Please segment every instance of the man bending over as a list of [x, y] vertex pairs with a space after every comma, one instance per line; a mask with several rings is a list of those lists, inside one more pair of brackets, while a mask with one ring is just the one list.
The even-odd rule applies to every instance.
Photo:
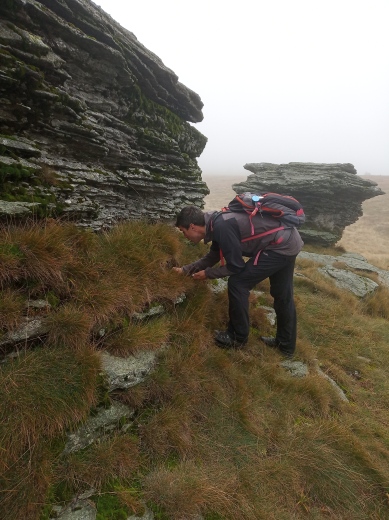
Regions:
[[[216, 332], [215, 341], [220, 348], [241, 348], [247, 343], [250, 325], [249, 318], [249, 293], [252, 288], [267, 277], [270, 281], [270, 293], [274, 300], [274, 308], [277, 319], [276, 337], [260, 337], [265, 344], [278, 350], [286, 357], [293, 357], [296, 345], [296, 311], [293, 296], [293, 275], [296, 257], [304, 244], [296, 227], [289, 227], [258, 238], [243, 240], [251, 235], [249, 218], [245, 213], [223, 212], [213, 211], [204, 213], [198, 206], [185, 206], [177, 216], [176, 225], [187, 239], [196, 244], [203, 240], [205, 244], [211, 242], [210, 250], [204, 257], [188, 265], [172, 268], [178, 273], [191, 276], [196, 280], [202, 280], [228, 277], [229, 319], [227, 330]], [[257, 229], [258, 225], [268, 230], [272, 227], [277, 227], [273, 217], [265, 215], [257, 218], [255, 234], [260, 234]], [[224, 257], [225, 265], [214, 266]]]

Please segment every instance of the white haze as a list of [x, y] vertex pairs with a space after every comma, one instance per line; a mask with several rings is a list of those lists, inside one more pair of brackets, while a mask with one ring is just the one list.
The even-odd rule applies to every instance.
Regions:
[[389, 0], [245, 0], [230, 2], [223, 0], [96, 0], [100, 6], [124, 27], [132, 32], [142, 44], [155, 54], [179, 77], [179, 81], [199, 94], [204, 104], [204, 121], [195, 125], [209, 140], [198, 162], [205, 174], [249, 174], [242, 166], [249, 162], [287, 163], [292, 161], [311, 162], [351, 162], [360, 174], [389, 175], [389, 15]]

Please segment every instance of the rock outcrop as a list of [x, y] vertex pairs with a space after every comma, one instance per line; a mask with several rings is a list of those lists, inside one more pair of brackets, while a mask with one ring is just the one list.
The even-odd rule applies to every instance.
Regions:
[[337, 164], [299, 163], [295, 162], [286, 164], [256, 163], [251, 163], [244, 165], [245, 169], [253, 173], [247, 177], [247, 181], [231, 186], [237, 194], [245, 191], [262, 192], [276, 192], [292, 195], [302, 203], [306, 214], [306, 222], [300, 229], [304, 242], [324, 246], [334, 245], [341, 238], [344, 228], [355, 222], [362, 214], [362, 201], [385, 193], [375, 183], [360, 177], [352, 164]]
[[64, 214], [96, 229], [106, 226], [119, 219], [146, 217], [169, 220], [184, 204], [195, 204], [201, 207], [208, 188], [202, 180], [197, 160], [206, 143], [206, 138], [189, 123], [202, 121], [202, 102], [198, 95], [180, 83], [175, 73], [166, 67], [158, 57], [143, 46], [132, 33], [123, 28], [98, 6], [89, 0], [5, 0], [0, 3], [0, 200], [0, 215]]

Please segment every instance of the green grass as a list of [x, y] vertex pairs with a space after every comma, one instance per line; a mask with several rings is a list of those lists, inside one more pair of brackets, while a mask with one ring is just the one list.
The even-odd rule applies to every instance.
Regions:
[[[312, 261], [298, 260], [295, 296], [298, 313], [298, 346], [296, 358], [311, 367], [308, 377], [294, 378], [280, 365], [281, 357], [257, 340], [260, 333], [273, 334], [273, 329], [256, 303], [270, 304], [267, 281], [258, 287], [265, 295], [251, 298], [252, 332], [246, 349], [226, 352], [213, 345], [213, 329], [225, 327], [227, 318], [227, 294], [213, 294], [209, 285], [173, 274], [169, 266], [186, 263], [204, 252], [204, 246], [187, 246], [175, 230], [166, 225], [124, 224], [99, 236], [57, 222], [21, 227], [5, 227], [0, 230], [1, 296], [0, 312], [3, 333], [13, 330], [30, 312], [23, 303], [32, 298], [46, 298], [56, 305], [33, 313], [47, 320], [48, 332], [38, 343], [19, 345], [19, 357], [0, 365], [1, 518], [14, 519], [48, 520], [51, 503], [63, 504], [93, 486], [98, 520], [124, 519], [148, 506], [159, 520], [179, 520], [201, 514], [206, 520], [292, 520], [296, 519], [377, 520], [389, 518], [389, 351], [389, 327], [385, 311], [387, 294], [384, 290], [364, 301], [344, 292], [319, 273]], [[67, 432], [82, 423], [99, 402], [118, 399], [137, 410], [128, 428], [77, 453], [62, 454]], [[104, 348], [115, 355], [126, 356], [144, 348], [158, 351], [157, 369], [141, 385], [107, 396], [97, 351]], [[132, 313], [162, 302], [167, 315], [143, 321], [131, 319]], [[333, 386], [313, 370], [316, 364], [342, 388], [349, 402], [342, 401]], [[178, 306], [172, 302], [183, 292], [188, 298]]]

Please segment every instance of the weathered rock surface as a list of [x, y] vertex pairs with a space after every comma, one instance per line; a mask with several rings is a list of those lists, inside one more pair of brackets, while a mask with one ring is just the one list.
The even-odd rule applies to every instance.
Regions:
[[292, 195], [302, 203], [306, 216], [306, 222], [300, 229], [304, 242], [324, 246], [334, 245], [341, 238], [344, 228], [355, 222], [362, 214], [362, 201], [385, 193], [375, 183], [357, 176], [357, 172], [352, 164], [337, 164], [299, 163], [295, 162], [286, 164], [256, 163], [251, 163], [244, 165], [245, 169], [253, 173], [247, 177], [247, 181], [231, 186], [237, 194], [245, 191], [262, 192], [274, 192]]
[[[379, 284], [389, 287], [389, 271], [381, 269], [369, 263], [363, 256], [356, 253], [345, 253], [338, 256], [312, 253], [304, 251], [299, 252], [299, 258], [303, 258], [311, 260], [325, 266], [327, 271], [336, 263], [344, 264], [345, 269], [339, 269], [336, 270], [351, 273], [347, 268], [363, 272], [376, 273], [378, 277]], [[355, 278], [356, 284], [355, 291], [353, 288], [353, 283], [351, 283], [341, 287], [357, 294], [359, 285], [357, 277]], [[370, 287], [375, 290], [377, 283]], [[366, 280], [373, 281], [365, 277], [362, 277]], [[365, 291], [362, 296], [367, 294]], [[363, 281], [362, 285], [366, 283]]]
[[156, 363], [156, 352], [144, 350], [125, 358], [114, 356], [106, 352], [101, 352], [101, 359], [102, 367], [108, 379], [109, 391], [112, 391], [116, 389], [126, 389], [141, 383], [153, 369]]
[[14, 203], [39, 203], [41, 214], [64, 214], [88, 226], [100, 228], [120, 219], [147, 217], [154, 219], [171, 219], [184, 204], [195, 204], [202, 207], [204, 195], [209, 193], [196, 160], [206, 145], [206, 138], [189, 123], [202, 121], [202, 102], [198, 95], [180, 83], [175, 73], [166, 67], [158, 57], [143, 46], [132, 33], [123, 28], [91, 0], [10, 0], [0, 3], [0, 198], [10, 203], [0, 205], [0, 216], [28, 211], [31, 207]]
[[47, 324], [41, 318], [33, 319], [26, 318], [24, 322], [15, 330], [4, 335], [0, 339], [0, 350], [6, 347], [24, 343], [40, 337], [46, 334], [48, 330]]
[[99, 409], [95, 416], [89, 417], [85, 424], [77, 431], [68, 435], [68, 440], [63, 453], [70, 453], [78, 451], [92, 444], [92, 443], [115, 430], [120, 429], [120, 421], [131, 418], [135, 412], [125, 405], [119, 402], [113, 401], [110, 408], [103, 408]]
[[335, 284], [340, 288], [347, 290], [359, 297], [362, 298], [370, 294], [374, 293], [379, 286], [380, 285], [369, 278], [361, 276], [349, 271], [343, 269], [339, 269], [329, 265], [327, 265], [319, 269], [319, 271], [335, 280]]

